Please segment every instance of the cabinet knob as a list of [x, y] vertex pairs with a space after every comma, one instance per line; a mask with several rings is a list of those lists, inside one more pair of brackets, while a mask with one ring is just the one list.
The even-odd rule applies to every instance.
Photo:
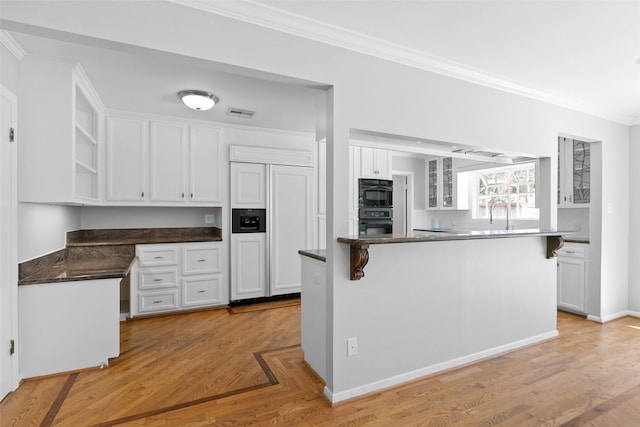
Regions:
[[182, 198], [184, 198], [184, 193], [182, 193]]
[[141, 193], [141, 197], [144, 198], [144, 193], [145, 195], [144, 191], [142, 192]]
[[190, 196], [193, 200], [194, 195], [193, 197], [193, 192], [192, 194], [191, 192]]

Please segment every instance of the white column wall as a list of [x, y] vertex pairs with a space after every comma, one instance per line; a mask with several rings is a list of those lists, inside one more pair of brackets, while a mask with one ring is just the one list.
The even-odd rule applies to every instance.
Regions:
[[635, 187], [640, 181], [640, 145], [640, 125], [630, 127], [630, 141], [629, 146], [630, 150], [629, 161], [630, 175], [629, 180], [632, 190], [630, 188], [629, 197], [630, 204], [629, 239], [629, 299], [628, 306], [630, 311], [636, 316], [640, 317], [640, 263], [637, 262], [640, 260], [640, 220], [640, 194]]

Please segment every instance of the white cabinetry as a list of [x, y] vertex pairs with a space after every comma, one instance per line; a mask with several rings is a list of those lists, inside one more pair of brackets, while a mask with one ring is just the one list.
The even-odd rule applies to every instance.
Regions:
[[147, 151], [148, 129], [148, 121], [144, 120], [125, 117], [107, 117], [106, 167], [106, 197], [108, 201], [137, 202], [144, 201], [147, 184], [147, 174], [146, 176], [148, 157]]
[[150, 201], [155, 202], [181, 202], [185, 200], [185, 155], [187, 143], [188, 128], [184, 125], [176, 123], [152, 121], [151, 124], [149, 145], [150, 149]]
[[451, 157], [440, 157], [426, 160], [425, 167], [425, 172], [426, 180], [425, 184], [426, 192], [426, 209], [454, 209], [463, 208], [458, 206], [459, 193], [458, 195], [457, 175], [455, 172], [455, 159]]
[[76, 64], [27, 55], [21, 62], [20, 91], [20, 121], [21, 141], [18, 147], [19, 195], [19, 201], [70, 204], [97, 204], [99, 200], [99, 148], [102, 141], [104, 107], [81, 67]]
[[225, 284], [223, 246], [222, 242], [203, 242], [199, 243], [136, 245], [136, 260], [131, 271], [131, 316], [181, 310], [193, 308], [223, 305], [228, 304], [228, 290]]
[[366, 147], [360, 147], [360, 178], [392, 179], [392, 156], [389, 150]]
[[590, 143], [563, 137], [558, 137], [558, 207], [584, 207], [588, 208], [590, 203], [590, 177], [591, 155]]
[[587, 276], [588, 244], [572, 243], [566, 243], [558, 252], [558, 277], [557, 302], [558, 308], [582, 314], [586, 313], [586, 290]]
[[107, 118], [107, 167], [106, 192], [108, 202], [122, 202], [146, 205], [180, 206], [186, 203], [214, 205], [221, 205], [221, 145], [218, 128], [202, 126], [191, 126], [181, 122], [150, 120], [137, 117], [113, 115]]

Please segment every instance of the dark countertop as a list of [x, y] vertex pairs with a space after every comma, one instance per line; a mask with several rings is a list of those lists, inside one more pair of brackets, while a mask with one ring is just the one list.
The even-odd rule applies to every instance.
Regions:
[[310, 249], [308, 250], [300, 250], [297, 252], [301, 255], [318, 260], [324, 262], [326, 262], [326, 250], [322, 249]]
[[201, 242], [222, 241], [221, 230], [216, 227], [189, 227], [185, 228], [126, 229], [80, 230], [67, 233], [67, 244], [65, 248], [19, 264], [19, 285], [125, 277], [129, 272], [132, 263], [135, 257], [135, 244]]
[[495, 229], [490, 230], [444, 230], [440, 231], [418, 230], [405, 234], [389, 234], [357, 236], [339, 237], [337, 240], [342, 243], [359, 245], [360, 244], [380, 244], [401, 243], [420, 242], [439, 241], [462, 240], [485, 239], [538, 236], [559, 236], [574, 233], [571, 231], [564, 231], [533, 229], [517, 229], [513, 230]]

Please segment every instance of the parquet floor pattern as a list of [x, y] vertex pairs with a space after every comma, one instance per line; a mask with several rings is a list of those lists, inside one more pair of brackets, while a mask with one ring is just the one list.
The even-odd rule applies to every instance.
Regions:
[[108, 367], [26, 381], [0, 404], [0, 426], [11, 426], [388, 426], [640, 426], [640, 319], [628, 317], [601, 325], [564, 313], [557, 315], [561, 337], [434, 376], [330, 406], [323, 397], [322, 385], [304, 363], [300, 345], [300, 306], [287, 306], [235, 314], [226, 310], [214, 310], [124, 322], [121, 326], [121, 355]]

